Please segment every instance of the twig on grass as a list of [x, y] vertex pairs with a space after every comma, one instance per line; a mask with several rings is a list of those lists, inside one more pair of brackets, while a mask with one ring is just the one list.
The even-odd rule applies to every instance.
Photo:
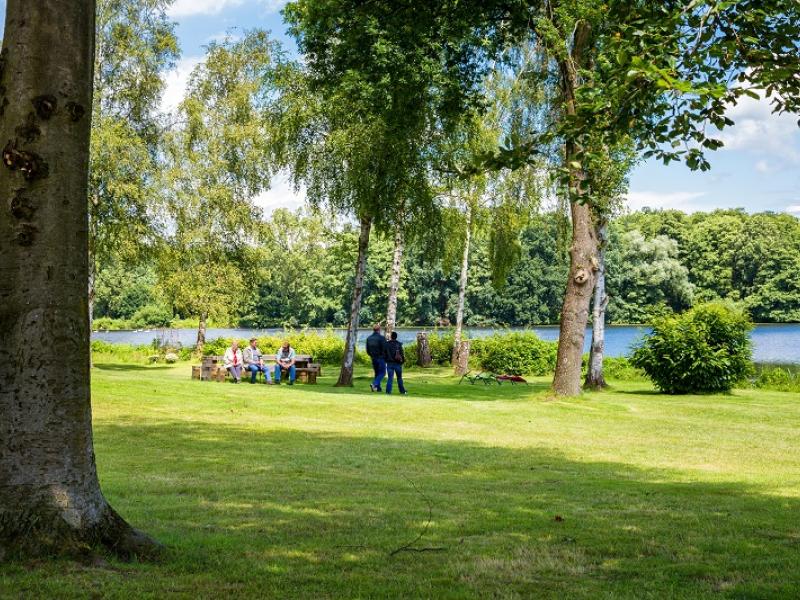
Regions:
[[432, 514], [433, 504], [429, 497], [425, 495], [411, 479], [406, 476], [404, 476], [413, 488], [426, 502], [428, 506], [428, 518], [417, 536], [409, 542], [389, 552], [389, 556], [393, 557], [402, 552], [415, 552], [419, 553], [426, 552], [439, 552], [448, 550], [446, 546], [434, 547], [415, 547], [415, 544], [421, 540], [425, 535], [430, 527], [432, 520]]

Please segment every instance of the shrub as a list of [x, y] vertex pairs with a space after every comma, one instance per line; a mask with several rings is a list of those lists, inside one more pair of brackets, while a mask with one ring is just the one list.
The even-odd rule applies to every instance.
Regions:
[[[644, 371], [634, 366], [631, 362], [629, 358], [623, 357], [604, 357], [603, 364], [603, 371], [605, 379], [610, 379], [632, 381], [642, 380], [646, 379], [646, 375]], [[589, 355], [587, 353], [585, 363], [588, 364], [588, 359]]]
[[164, 307], [156, 305], [147, 305], [137, 310], [132, 317], [130, 321], [132, 326], [136, 328], [167, 327], [171, 324], [173, 317], [172, 313]]
[[652, 322], [652, 331], [633, 352], [631, 363], [636, 367], [642, 369], [662, 392], [673, 394], [728, 391], [752, 372], [751, 347], [748, 333], [753, 326], [744, 312], [730, 305], [721, 303], [708, 303], [697, 307], [683, 314], [661, 317]]
[[[429, 345], [433, 365], [445, 366], [450, 365], [452, 354], [454, 340], [454, 336], [452, 332], [446, 333], [442, 333], [436, 331], [429, 333], [428, 338]], [[416, 364], [417, 356], [417, 343], [415, 341], [405, 345], [406, 362], [410, 365]]]
[[485, 338], [473, 339], [471, 351], [474, 360], [485, 370], [500, 373], [515, 375], [546, 375], [553, 372], [555, 368], [557, 352], [557, 343], [542, 340], [532, 331], [522, 333], [496, 334]]
[[764, 365], [758, 367], [756, 374], [752, 382], [753, 387], [779, 391], [800, 392], [800, 366], [794, 365], [786, 365], [782, 366], [774, 365]]
[[152, 349], [148, 346], [135, 346], [127, 344], [114, 344], [100, 340], [91, 341], [92, 360], [97, 363], [111, 362], [114, 363], [147, 363], [149, 355], [152, 355]]

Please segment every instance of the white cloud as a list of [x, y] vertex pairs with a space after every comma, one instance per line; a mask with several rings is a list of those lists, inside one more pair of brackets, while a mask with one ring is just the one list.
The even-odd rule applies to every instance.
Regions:
[[748, 97], [743, 97], [736, 106], [730, 108], [728, 115], [736, 124], [720, 132], [719, 137], [725, 144], [723, 149], [732, 150], [743, 150], [757, 154], [775, 157], [782, 163], [800, 164], [800, 129], [797, 125], [797, 115], [789, 114], [774, 114], [769, 100], [763, 97], [758, 100]]
[[169, 10], [168, 13], [170, 17], [175, 18], [185, 17], [199, 15], [214, 15], [218, 14], [228, 7], [233, 7], [241, 5], [244, 0], [176, 0]]
[[760, 173], [768, 173], [773, 170], [767, 160], [762, 160], [757, 161], [755, 165], [755, 170]]
[[275, 210], [279, 208], [287, 208], [294, 210], [304, 205], [306, 201], [306, 191], [303, 187], [299, 191], [295, 191], [289, 177], [288, 173], [282, 172], [273, 178], [272, 185], [270, 189], [261, 193], [254, 198], [254, 203], [263, 209], [266, 215], [270, 214]]
[[795, 204], [797, 205], [791, 205], [786, 208], [785, 211], [786, 212], [797, 216], [800, 217], [800, 204]]
[[[176, 0], [169, 10], [168, 13], [170, 17], [175, 18], [188, 17], [200, 15], [218, 15], [228, 8], [232, 8], [243, 5], [247, 0]], [[289, 0], [259, 0], [256, 4], [263, 7], [267, 14], [271, 14], [279, 12], [286, 4]]]
[[706, 195], [704, 192], [671, 192], [665, 193], [650, 191], [633, 191], [628, 193], [627, 200], [628, 209], [637, 210], [646, 207], [654, 209], [677, 209], [689, 213], [706, 209], [702, 204], [695, 201]]
[[184, 98], [190, 74], [195, 67], [203, 61], [202, 57], [188, 57], [180, 59], [175, 68], [166, 75], [165, 79], [166, 85], [161, 102], [161, 110], [165, 113], [173, 112]]

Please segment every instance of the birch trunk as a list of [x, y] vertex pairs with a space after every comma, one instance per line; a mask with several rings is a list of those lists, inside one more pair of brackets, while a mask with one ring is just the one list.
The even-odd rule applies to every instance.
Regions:
[[[562, 396], [577, 396], [581, 391], [582, 358], [585, 334], [598, 264], [597, 255], [598, 248], [592, 211], [586, 189], [586, 173], [581, 165], [580, 148], [574, 140], [568, 140], [565, 146], [565, 163], [569, 171], [569, 191], [572, 220], [572, 242], [570, 250], [570, 268], [561, 315], [558, 351], [553, 387], [554, 394]], [[575, 93], [579, 83], [578, 68], [586, 63], [585, 52], [590, 42], [591, 28], [582, 21], [576, 28], [570, 60], [562, 60], [560, 64], [562, 90], [565, 98], [565, 111], [568, 116], [576, 116]]]
[[201, 312], [199, 319], [197, 335], [195, 352], [201, 356], [203, 355], [204, 347], [206, 340], [206, 335], [208, 312]]
[[466, 290], [467, 286], [472, 227], [472, 212], [469, 207], [467, 210], [467, 217], [465, 238], [459, 282], [459, 292], [456, 316], [456, 323], [454, 333], [454, 342], [451, 359], [451, 364], [457, 366], [461, 346]]
[[603, 372], [605, 329], [605, 317], [608, 300], [605, 285], [605, 249], [607, 238], [607, 223], [603, 220], [598, 228], [599, 253], [598, 258], [599, 266], [594, 290], [593, 307], [592, 342], [590, 353], [589, 365], [585, 382], [585, 387], [591, 389], [599, 389], [607, 387]]
[[76, 554], [101, 544], [121, 556], [148, 555], [158, 547], [152, 540], [132, 529], [107, 503], [99, 486], [93, 451], [89, 376], [87, 179], [89, 151], [95, 5], [93, 0], [8, 0], [0, 74], [0, 106], [4, 107], [0, 128], [0, 141], [4, 146], [0, 180], [3, 216], [0, 220], [0, 385], [0, 559], [42, 554]]
[[363, 291], [364, 278], [370, 233], [372, 224], [372, 218], [362, 217], [360, 221], [360, 234], [358, 244], [358, 252], [350, 319], [345, 344], [345, 350], [338, 380], [335, 386], [340, 387], [353, 385], [353, 368], [359, 322], [359, 316]]
[[404, 252], [404, 237], [402, 229], [398, 226], [395, 236], [395, 243], [392, 268], [387, 309], [387, 315], [385, 333], [388, 340], [396, 325], [397, 301], [402, 265], [402, 260]]

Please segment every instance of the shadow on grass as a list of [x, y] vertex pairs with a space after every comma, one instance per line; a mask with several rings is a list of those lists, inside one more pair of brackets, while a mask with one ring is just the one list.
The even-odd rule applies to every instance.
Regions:
[[757, 488], [740, 483], [677, 482], [669, 471], [643, 470], [615, 462], [578, 462], [546, 448], [508, 449], [471, 444], [288, 431], [262, 431], [233, 427], [174, 422], [143, 426], [101, 424], [95, 432], [104, 488], [118, 511], [174, 548], [175, 560], [164, 569], [215, 581], [221, 588], [238, 581], [242, 595], [263, 593], [311, 597], [596, 597], [603, 594], [630, 597], [703, 597], [717, 594], [792, 597], [800, 595], [800, 552], [799, 499], [767, 496]]

